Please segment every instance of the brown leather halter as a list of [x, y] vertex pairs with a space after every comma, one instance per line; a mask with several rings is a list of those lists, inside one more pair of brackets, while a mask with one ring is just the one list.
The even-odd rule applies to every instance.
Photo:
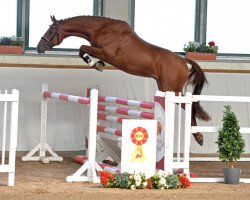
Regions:
[[51, 49], [54, 45], [52, 43], [53, 38], [56, 36], [59, 44], [59, 37], [58, 30], [61, 22], [57, 22], [56, 25], [50, 25], [49, 27], [49, 31], [51, 28], [55, 28], [54, 32], [53, 33], [49, 39], [44, 36], [40, 38], [48, 43], [45, 45], [48, 45]]

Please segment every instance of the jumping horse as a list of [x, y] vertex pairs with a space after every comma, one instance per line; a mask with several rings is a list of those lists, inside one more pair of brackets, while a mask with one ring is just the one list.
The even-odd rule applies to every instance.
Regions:
[[[126, 22], [109, 18], [93, 16], [79, 16], [61, 20], [57, 20], [54, 16], [51, 16], [52, 23], [47, 31], [42, 37], [37, 46], [38, 53], [43, 53], [47, 50], [51, 49], [55, 46], [60, 44], [64, 39], [70, 36], [75, 36], [83, 38], [89, 41], [90, 45], [81, 45], [79, 52], [79, 56], [92, 67], [95, 68], [101, 72], [105, 62], [110, 64], [118, 69], [133, 75], [153, 78], [156, 80], [159, 90], [164, 91], [173, 91], [177, 94], [185, 89], [188, 84], [193, 85], [193, 94], [197, 95], [201, 94], [202, 88], [207, 82], [205, 74], [197, 63], [189, 59], [183, 58], [174, 53], [169, 50], [156, 46], [147, 42], [140, 38]], [[194, 102], [192, 108], [192, 125], [197, 126], [196, 117], [202, 120], [208, 121], [210, 119], [209, 115], [205, 112], [198, 102]], [[203, 135], [198, 132], [193, 134], [196, 141], [201, 145], [203, 145]], [[94, 63], [90, 56], [100, 59], [98, 62]], [[189, 69], [187, 64], [192, 65], [191, 69]]]

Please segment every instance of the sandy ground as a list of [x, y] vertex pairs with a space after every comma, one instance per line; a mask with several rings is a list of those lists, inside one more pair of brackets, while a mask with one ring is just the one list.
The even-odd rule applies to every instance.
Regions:
[[[87, 200], [90, 199], [106, 199], [110, 200], [131, 199], [182, 199], [186, 200], [207, 199], [219, 199], [223, 200], [236, 199], [242, 199], [240, 200], [250, 199], [250, 184], [228, 185], [221, 183], [192, 183], [191, 187], [187, 189], [158, 190], [154, 189], [135, 190], [115, 189], [103, 188], [100, 184], [80, 183], [68, 183], [65, 181], [65, 177], [75, 172], [81, 165], [74, 163], [71, 158], [66, 158], [62, 163], [52, 162], [48, 164], [44, 164], [39, 162], [22, 162], [18, 157], [16, 165], [16, 172], [15, 187], [10, 187], [6, 186], [7, 174], [0, 174], [0, 200], [16, 200], [23, 199], [28, 200], [33, 199], [37, 200], [41, 199], [45, 200], [50, 199], [56, 200], [58, 199], [62, 200], [81, 199]], [[206, 176], [213, 177], [222, 176], [222, 168], [225, 166], [218, 162], [192, 162], [190, 165], [193, 172], [197, 173], [199, 177]], [[238, 164], [242, 171], [242, 177], [250, 177], [250, 163], [245, 162]]]

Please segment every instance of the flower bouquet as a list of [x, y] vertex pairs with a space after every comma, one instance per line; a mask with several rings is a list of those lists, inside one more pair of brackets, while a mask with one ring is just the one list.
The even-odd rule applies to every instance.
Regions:
[[[161, 170], [160, 170], [155, 174], [151, 178], [147, 180], [145, 174], [146, 173], [135, 173], [131, 174], [124, 172], [126, 173], [113, 174], [109, 172], [103, 171], [99, 171], [100, 177], [100, 181], [103, 187], [114, 188], [130, 189], [134, 190], [135, 189], [153, 188], [158, 189], [167, 189], [182, 188], [186, 188], [190, 186], [191, 184], [188, 178], [185, 174], [168, 174]], [[149, 188], [149, 184], [151, 185]]]
[[146, 173], [134, 173], [129, 176], [130, 186], [131, 189], [144, 189], [147, 185], [147, 180], [145, 174]]
[[100, 180], [101, 184], [105, 187], [109, 187], [110, 188], [114, 187], [114, 183], [115, 177], [112, 173], [105, 171], [101, 171], [99, 172], [100, 176]]
[[171, 189], [178, 188], [180, 184], [180, 179], [179, 181], [178, 175], [174, 174], [166, 174], [164, 171], [160, 170], [151, 178], [153, 179], [153, 183], [152, 183], [154, 188], [159, 189]]
[[190, 186], [191, 185], [190, 181], [187, 177], [186, 174], [178, 174], [179, 182], [180, 180], [180, 185], [178, 185], [182, 188], [186, 188]]

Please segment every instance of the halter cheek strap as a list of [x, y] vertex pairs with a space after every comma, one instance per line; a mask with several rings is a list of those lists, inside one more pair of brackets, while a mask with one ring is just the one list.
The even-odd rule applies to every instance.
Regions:
[[55, 27], [55, 25], [51, 25], [50, 28], [53, 27], [55, 28], [55, 30], [51, 37], [49, 38], [51, 39], [48, 39], [44, 36], [40, 38], [48, 43], [46, 44], [49, 45], [51, 47], [53, 47], [52, 42], [52, 41], [55, 36], [57, 36], [58, 44], [59, 42], [59, 37], [58, 30], [60, 23], [59, 21]]

